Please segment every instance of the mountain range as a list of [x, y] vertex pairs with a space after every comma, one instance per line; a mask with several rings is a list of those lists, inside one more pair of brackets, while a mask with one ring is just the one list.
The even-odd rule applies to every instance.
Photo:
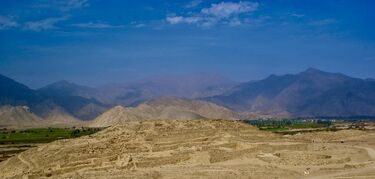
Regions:
[[375, 116], [375, 81], [370, 79], [362, 79], [350, 77], [343, 74], [326, 72], [311, 68], [297, 74], [272, 75], [262, 80], [238, 83], [216, 75], [203, 74], [168, 76], [155, 77], [125, 84], [110, 84], [95, 88], [80, 85], [65, 81], [60, 81], [38, 89], [31, 89], [26, 86], [0, 74], [0, 106], [27, 106], [30, 112], [44, 119], [53, 119], [57, 125], [59, 120], [69, 122], [80, 120], [89, 120], [98, 119], [106, 111], [116, 106], [113, 113], [119, 113], [130, 116], [129, 118], [153, 118], [157, 119], [166, 118], [184, 119], [205, 118], [216, 118], [241, 119], [265, 116], [282, 117], [290, 116], [295, 117], [308, 117], [327, 116], [331, 117], [358, 116]]
[[94, 99], [90, 99], [80, 96], [67, 95], [62, 93], [50, 93], [40, 90], [33, 90], [22, 84], [0, 74], [0, 105], [24, 106], [28, 106], [32, 112], [40, 116], [44, 117], [48, 115], [52, 111], [56, 108], [60, 108], [73, 116], [83, 120], [87, 120], [92, 119], [99, 115], [105, 111], [110, 107], [105, 105]]
[[203, 99], [239, 111], [248, 111], [260, 114], [265, 114], [277, 116], [297, 116], [301, 117], [316, 116], [375, 116], [375, 81], [369, 80], [354, 78], [338, 73], [330, 73], [321, 71], [316, 69], [311, 68], [300, 73], [292, 75], [290, 74], [277, 76], [273, 75], [259, 81], [245, 83], [241, 84], [222, 94]]
[[130, 106], [136, 106], [141, 103], [154, 98], [165, 96], [174, 96], [192, 99], [202, 97], [206, 97], [222, 93], [230, 89], [238, 83], [218, 75], [202, 73], [197, 73], [195, 74], [162, 76], [158, 76], [144, 79], [135, 82], [125, 83], [126, 84], [112, 83], [95, 88], [88, 87], [79, 85], [65, 81], [61, 81], [51, 84], [39, 89], [38, 91], [47, 94], [55, 96], [79, 96], [91, 99], [95, 99], [104, 104]]
[[[7, 77], [0, 75], [0, 106], [5, 106], [2, 111], [0, 126], [5, 127], [17, 128], [15, 124], [20, 123], [19, 128], [38, 127], [44, 126], [53, 127], [84, 126], [90, 124], [81, 120], [94, 120], [98, 126], [106, 126], [107, 123], [95, 119], [111, 113], [109, 125], [113, 125], [121, 123], [114, 120], [118, 118], [125, 121], [130, 120], [144, 120], [149, 118], [164, 119], [170, 118], [177, 119], [188, 119], [205, 118], [206, 114], [201, 115], [203, 110], [194, 111], [191, 106], [199, 106], [212, 107], [211, 109], [216, 109], [223, 110], [224, 114], [216, 110], [211, 111], [219, 112], [216, 116], [224, 115], [216, 118], [228, 118], [227, 112], [233, 116], [229, 119], [234, 119], [236, 112], [227, 109], [208, 102], [186, 99], [169, 97], [162, 98], [161, 96], [169, 94], [192, 98], [196, 95], [199, 97], [211, 94], [215, 94], [219, 91], [231, 87], [235, 82], [215, 76], [206, 75], [202, 76], [200, 75], [191, 76], [181, 76], [183, 83], [176, 77], [171, 78], [161, 77], [145, 80], [135, 83], [120, 85], [111, 84], [97, 88], [88, 87], [65, 81], [60, 81], [35, 90], [28, 87]], [[120, 107], [114, 107], [118, 105], [136, 107], [135, 109]], [[131, 95], [133, 94], [143, 94], [141, 95]], [[26, 108], [28, 110], [18, 110]]]

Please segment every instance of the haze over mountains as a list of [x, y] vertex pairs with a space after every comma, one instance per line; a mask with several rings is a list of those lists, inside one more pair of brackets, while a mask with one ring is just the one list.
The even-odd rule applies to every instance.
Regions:
[[330, 73], [321, 71], [316, 69], [310, 68], [303, 72], [293, 75], [284, 75], [278, 76], [272, 75], [263, 80], [241, 84], [235, 87], [231, 90], [223, 94], [205, 98], [207, 100], [240, 111], [249, 111], [261, 114], [267, 114], [293, 116], [361, 116], [359, 115], [371, 116], [375, 116], [375, 82], [371, 80], [365, 80], [351, 77], [338, 73]]
[[31, 111], [39, 115], [44, 117], [48, 115], [53, 110], [58, 107], [72, 115], [80, 119], [85, 120], [91, 119], [95, 117], [105, 111], [109, 107], [105, 105], [94, 99], [90, 99], [79, 96], [68, 95], [62, 94], [52, 94], [41, 91], [31, 89], [24, 85], [4, 76], [0, 75], [0, 105], [25, 106], [30, 107]]
[[191, 98], [205, 97], [220, 94], [230, 89], [238, 83], [218, 75], [202, 73], [198, 73], [194, 74], [168, 76], [168, 75], [149, 78], [134, 82], [123, 84], [112, 83], [95, 88], [86, 87], [65, 81], [60, 81], [46, 86], [38, 90], [44, 94], [54, 95], [75, 96], [79, 96], [87, 98], [93, 98], [105, 104], [131, 106], [135, 106], [143, 102], [157, 97], [166, 96], [175, 96], [187, 98]]
[[[111, 84], [95, 88], [83, 86], [65, 81], [60, 81], [39, 89], [35, 90], [4, 76], [0, 75], [0, 105], [23, 106], [28, 106], [31, 112], [45, 119], [53, 119], [57, 125], [59, 120], [69, 123], [80, 120], [92, 120], [96, 118], [114, 118], [123, 120], [145, 118], [164, 119], [168, 118], [183, 119], [208, 118], [221, 119], [240, 119], [258, 117], [253, 114], [268, 115], [276, 117], [291, 116], [299, 117], [320, 116], [375, 116], [375, 81], [349, 77], [338, 73], [330, 73], [311, 68], [303, 72], [296, 74], [290, 74], [278, 76], [272, 75], [262, 80], [243, 83], [237, 83], [216, 75], [203, 74], [155, 77], [127, 84]], [[110, 111], [104, 112], [119, 105], [124, 107], [117, 107]], [[99, 123], [110, 124], [114, 122], [98, 122]]]

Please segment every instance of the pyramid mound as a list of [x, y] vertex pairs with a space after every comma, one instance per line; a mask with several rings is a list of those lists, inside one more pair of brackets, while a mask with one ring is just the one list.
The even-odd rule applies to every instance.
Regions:
[[3, 128], [30, 128], [44, 126], [45, 122], [39, 117], [32, 113], [27, 106], [4, 106], [0, 107], [0, 127]]
[[191, 112], [209, 119], [228, 119], [235, 120], [240, 118], [240, 116], [235, 112], [227, 108], [205, 101], [197, 100], [193, 100], [181, 98], [173, 97], [160, 97], [162, 98], [155, 99], [140, 105], [139, 108], [145, 108], [146, 106], [150, 106], [156, 109], [163, 110], [161, 109], [168, 108], [174, 108], [178, 111], [184, 111]]
[[241, 115], [224, 107], [222, 107], [212, 103], [198, 100], [191, 100], [179, 98], [171, 97], [164, 97], [149, 101], [138, 106], [134, 108], [127, 108], [120, 106], [118, 106], [104, 113], [91, 122], [90, 127], [103, 127], [112, 126], [120, 124], [124, 124], [130, 121], [170, 119], [180, 120], [199, 119], [223, 119], [236, 120], [241, 119]]
[[[341, 174], [357, 174], [370, 177], [375, 165], [375, 161], [371, 157], [374, 152], [373, 148], [359, 146], [357, 141], [373, 141], [367, 144], [374, 145], [374, 133], [369, 134], [362, 131], [352, 134], [361, 138], [341, 139], [349, 144], [343, 144], [334, 140], [329, 140], [318, 143], [313, 143], [308, 139], [302, 138], [284, 137], [266, 132], [260, 131], [249, 125], [237, 121], [223, 120], [166, 120], [154, 121], [130, 121], [125, 125], [114, 126], [93, 135], [73, 139], [61, 140], [28, 150], [0, 163], [0, 178], [78, 178], [136, 178], [260, 178], [303, 178], [309, 175], [324, 178], [339, 176]], [[332, 132], [323, 135], [337, 135]], [[358, 145], [350, 144], [351, 140]]]
[[[141, 122], [129, 121], [124, 125], [120, 125], [112, 127], [91, 136], [87, 136], [71, 140], [61, 140], [50, 143], [40, 147], [31, 149], [18, 155], [5, 162], [0, 163], [0, 170], [5, 172], [0, 173], [0, 178], [15, 177], [20, 177], [25, 174], [32, 178], [38, 178], [47, 176], [51, 176], [57, 178], [68, 178], [77, 176], [77, 172], [84, 174], [78, 174], [85, 178], [131, 177], [137, 177], [138, 174], [130, 172], [134, 168], [145, 169], [165, 165], [183, 163], [195, 158], [199, 158], [199, 155], [189, 157], [196, 151], [203, 150], [207, 152], [211, 151], [213, 156], [218, 157], [214, 150], [225, 147], [231, 150], [241, 146], [234, 141], [241, 131], [243, 137], [264, 140], [273, 135], [268, 133], [259, 133], [254, 127], [234, 121], [208, 120], [170, 120], [166, 121], [143, 121]], [[213, 158], [203, 162], [218, 162], [220, 159]], [[124, 109], [117, 107], [112, 111], [117, 111], [121, 113]], [[114, 170], [110, 176], [107, 170]], [[154, 172], [151, 172], [149, 177], [152, 177]]]
[[132, 121], [136, 121], [144, 119], [147, 115], [143, 113], [137, 113], [139, 112], [135, 110], [130, 108], [126, 108], [121, 106], [117, 106], [107, 111], [92, 121], [91, 122], [89, 126], [92, 127], [106, 127], [116, 125], [126, 124], [128, 122]]

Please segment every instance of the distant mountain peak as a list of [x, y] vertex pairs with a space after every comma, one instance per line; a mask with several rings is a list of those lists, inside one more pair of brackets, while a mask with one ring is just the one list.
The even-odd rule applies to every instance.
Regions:
[[66, 95], [71, 95], [82, 96], [86, 97], [85, 95], [81, 95], [81, 93], [86, 93], [93, 90], [89, 87], [83, 86], [65, 80], [62, 80], [55, 82], [39, 89], [39, 91], [46, 92], [47, 94]]
[[72, 82], [70, 82], [66, 80], [61, 80], [59, 81], [58, 81], [47, 86], [57, 86], [61, 87], [63, 86], [67, 87], [74, 86], [80, 86]]
[[325, 72], [315, 68], [309, 67], [311, 68], [309, 68], [302, 72], [303, 73], [315, 74], [318, 73], [325, 73]]
[[66, 80], [61, 80], [54, 83], [58, 84], [73, 84], [73, 83]]

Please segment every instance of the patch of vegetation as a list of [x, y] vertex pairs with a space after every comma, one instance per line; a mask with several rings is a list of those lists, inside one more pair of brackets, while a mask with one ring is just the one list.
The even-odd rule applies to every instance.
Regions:
[[332, 125], [332, 122], [328, 120], [310, 120], [290, 119], [283, 119], [281, 120], [253, 120], [243, 121], [246, 123], [256, 126], [261, 130], [273, 132], [283, 132], [294, 129], [301, 129], [314, 128], [318, 129], [319, 128], [327, 128]]
[[288, 128], [280, 127], [281, 128], [275, 127], [276, 128], [270, 127], [266, 127], [264, 128], [258, 128], [261, 130], [272, 132], [278, 132], [290, 130]]
[[41, 128], [37, 128], [35, 129], [18, 130], [14, 130], [2, 129], [0, 132], [0, 144], [4, 144], [35, 143], [45, 143], [53, 141], [59, 139], [65, 139], [79, 137], [81, 136], [93, 134], [97, 132], [102, 129], [96, 128]]

